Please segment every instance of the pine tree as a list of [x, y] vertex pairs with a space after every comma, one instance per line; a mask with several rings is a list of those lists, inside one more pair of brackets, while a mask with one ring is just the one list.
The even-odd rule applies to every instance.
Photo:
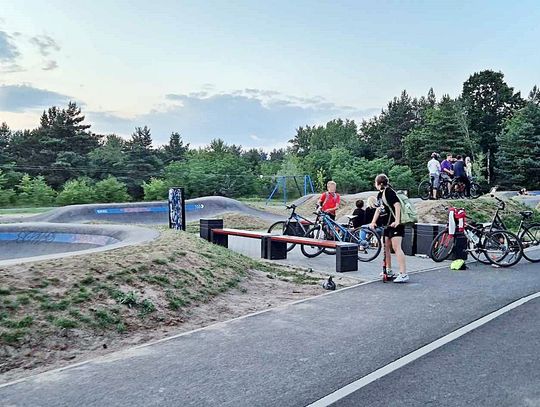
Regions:
[[152, 177], [157, 177], [162, 164], [161, 160], [157, 157], [157, 153], [152, 147], [152, 138], [150, 129], [146, 126], [136, 128], [130, 139], [126, 144], [127, 159], [126, 168], [129, 174], [127, 181], [129, 193], [136, 198], [140, 198], [143, 196], [142, 181], [147, 181]]
[[526, 106], [515, 114], [506, 124], [503, 131], [498, 137], [499, 149], [496, 156], [497, 162], [496, 172], [497, 182], [507, 187], [518, 189], [523, 188], [536, 188], [540, 179], [540, 106], [529, 101]]

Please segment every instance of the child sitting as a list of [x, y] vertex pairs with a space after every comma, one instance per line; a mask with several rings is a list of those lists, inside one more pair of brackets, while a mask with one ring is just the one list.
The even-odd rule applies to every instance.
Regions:
[[356, 203], [356, 209], [353, 211], [352, 216], [354, 216], [351, 220], [354, 228], [357, 228], [367, 223], [372, 219], [367, 220], [365, 215], [366, 213], [364, 209], [363, 208], [364, 204], [364, 200], [357, 200]]

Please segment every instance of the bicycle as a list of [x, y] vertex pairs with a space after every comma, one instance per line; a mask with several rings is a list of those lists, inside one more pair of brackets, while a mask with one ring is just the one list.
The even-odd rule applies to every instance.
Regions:
[[[465, 184], [462, 182], [448, 179], [441, 177], [439, 185], [437, 189], [437, 199], [461, 199], [466, 198], [465, 193]], [[423, 200], [429, 200], [432, 196], [432, 184], [431, 180], [422, 180], [418, 187], [418, 196]], [[475, 199], [482, 195], [482, 191], [481, 186], [477, 183], [471, 180], [470, 194], [470, 198]]]
[[[518, 263], [521, 259], [523, 255], [523, 247], [519, 238], [514, 234], [505, 230], [496, 230], [486, 231], [483, 226], [471, 222], [464, 225], [464, 234], [468, 242], [468, 247], [467, 251], [474, 259], [486, 264], [492, 264], [502, 267], [509, 267]], [[445, 230], [441, 231], [432, 242], [430, 250], [430, 257], [436, 262], [441, 262], [449, 257], [455, 245], [455, 235], [449, 233], [448, 225]]]
[[[528, 219], [532, 218], [533, 212], [531, 211], [520, 211], [521, 219], [516, 235], [520, 240], [523, 247], [523, 257], [527, 260], [533, 263], [540, 262], [540, 223], [528, 223]], [[508, 231], [509, 229], [504, 222], [499, 213], [506, 208], [506, 203], [502, 200], [494, 195], [496, 188], [491, 189], [491, 196], [496, 199], [498, 203], [497, 208], [492, 218], [490, 223], [486, 226], [488, 231], [495, 229]]]
[[476, 199], [482, 195], [482, 191], [480, 186], [477, 182], [470, 181], [470, 195], [467, 197], [465, 193], [466, 189], [465, 183], [456, 179], [451, 181], [450, 191], [450, 197], [456, 199], [466, 199], [464, 198]]
[[[358, 246], [358, 261], [367, 262], [376, 258], [379, 254], [381, 250], [381, 241], [379, 235], [372, 229], [365, 227], [361, 227], [354, 229], [348, 227], [350, 223], [346, 225], [339, 224], [330, 217], [329, 214], [323, 211], [314, 212], [318, 217], [320, 222], [311, 227], [304, 236], [306, 237], [321, 240], [330, 240], [353, 243]], [[335, 254], [335, 250], [305, 244], [300, 246], [302, 252], [306, 257], [313, 258], [324, 252], [327, 254]], [[360, 240], [360, 231], [365, 232], [365, 239]]]
[[[278, 235], [291, 235], [296, 236], [298, 235], [305, 236], [308, 230], [308, 228], [316, 224], [318, 220], [313, 221], [306, 218], [296, 213], [297, 206], [293, 204], [285, 208], [292, 211], [287, 220], [283, 221], [278, 221], [271, 225], [268, 229], [267, 233]], [[291, 251], [296, 245], [295, 243], [287, 243], [287, 252]], [[295, 224], [300, 228], [301, 232], [299, 233], [290, 223], [295, 220]]]

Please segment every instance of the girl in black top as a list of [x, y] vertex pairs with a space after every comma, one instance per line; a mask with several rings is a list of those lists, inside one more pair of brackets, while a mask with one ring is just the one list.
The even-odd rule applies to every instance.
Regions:
[[396, 193], [390, 186], [388, 177], [384, 174], [379, 174], [375, 180], [375, 188], [380, 191], [377, 197], [379, 202], [379, 207], [376, 211], [370, 227], [375, 228], [378, 220], [382, 217], [386, 226], [384, 230], [385, 242], [385, 253], [387, 273], [391, 274], [391, 253], [390, 248], [392, 247], [397, 257], [400, 273], [393, 281], [397, 283], [403, 283], [409, 280], [406, 270], [405, 256], [401, 246], [402, 240], [404, 233], [404, 225], [400, 223], [401, 219], [401, 205]]

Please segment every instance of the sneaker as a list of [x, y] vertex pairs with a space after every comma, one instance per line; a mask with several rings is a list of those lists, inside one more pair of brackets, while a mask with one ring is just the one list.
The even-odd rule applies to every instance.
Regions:
[[[391, 278], [395, 277], [395, 275], [391, 269], [388, 269], [386, 272], [387, 276]], [[384, 272], [382, 272], [378, 275], [382, 278], [384, 277]]]
[[409, 281], [409, 277], [408, 274], [401, 274], [401, 273], [392, 281], [395, 283], [404, 283]]

